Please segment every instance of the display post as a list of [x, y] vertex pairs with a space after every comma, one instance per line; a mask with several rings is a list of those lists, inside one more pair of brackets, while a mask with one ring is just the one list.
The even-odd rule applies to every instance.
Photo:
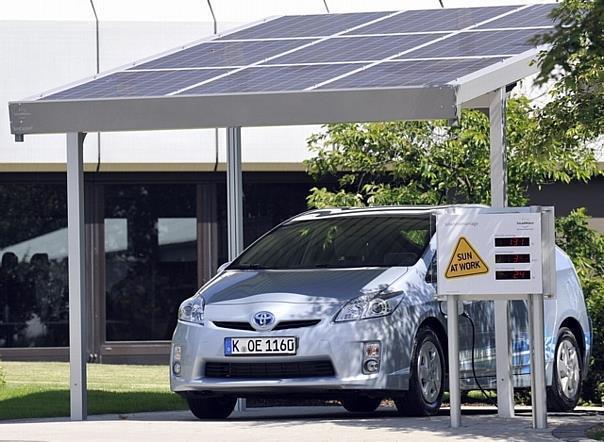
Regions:
[[[436, 225], [438, 258], [437, 295], [439, 299], [447, 301], [448, 340], [449, 354], [449, 387], [451, 399], [451, 427], [461, 426], [460, 382], [459, 369], [458, 301], [497, 301], [526, 300], [529, 310], [529, 329], [531, 352], [531, 388], [533, 396], [533, 427], [540, 429], [547, 428], [545, 385], [544, 331], [543, 297], [555, 296], [555, 258], [553, 216], [553, 207], [496, 208], [481, 208], [473, 206], [453, 206], [448, 208], [436, 210]], [[497, 379], [512, 378], [512, 367], [503, 367], [497, 363]], [[509, 350], [509, 343], [496, 341], [496, 353]]]

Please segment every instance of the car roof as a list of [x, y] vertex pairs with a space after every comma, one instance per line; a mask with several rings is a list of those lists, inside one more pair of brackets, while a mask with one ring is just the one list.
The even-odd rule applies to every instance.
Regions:
[[461, 208], [486, 208], [486, 205], [474, 204], [457, 204], [455, 205], [440, 205], [436, 206], [422, 205], [396, 206], [349, 207], [316, 209], [305, 212], [290, 219], [286, 222], [293, 222], [336, 217], [379, 216], [387, 215], [394, 216], [407, 216], [428, 215], [434, 213], [439, 210], [443, 209], [460, 207]]

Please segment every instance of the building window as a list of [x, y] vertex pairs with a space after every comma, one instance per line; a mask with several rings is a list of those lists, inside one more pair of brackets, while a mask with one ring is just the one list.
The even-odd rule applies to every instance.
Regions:
[[68, 305], [66, 188], [64, 184], [28, 184], [15, 183], [0, 185], [0, 347], [40, 347], [68, 345]]
[[114, 185], [105, 185], [105, 279], [106, 301], [106, 341], [169, 340], [176, 324], [177, 309], [181, 302], [195, 293], [197, 289], [197, 239], [196, 216], [196, 186], [191, 184], [158, 184]]

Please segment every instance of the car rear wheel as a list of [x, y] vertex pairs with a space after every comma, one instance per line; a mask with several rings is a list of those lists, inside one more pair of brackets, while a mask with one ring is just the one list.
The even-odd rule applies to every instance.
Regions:
[[228, 417], [232, 412], [236, 403], [237, 398], [225, 397], [202, 398], [190, 397], [187, 400], [189, 408], [194, 415], [200, 419], [223, 419]]
[[553, 411], [572, 411], [575, 407], [580, 397], [582, 380], [583, 364], [580, 350], [576, 338], [571, 330], [563, 326], [559, 332], [556, 346], [553, 370], [552, 385], [548, 388], [547, 395], [547, 400], [548, 410]]
[[373, 398], [366, 396], [359, 396], [357, 397], [346, 398], [341, 400], [342, 405], [347, 411], [352, 412], [372, 412], [376, 410], [379, 406], [381, 402], [381, 398]]
[[410, 416], [429, 416], [437, 414], [441, 406], [444, 387], [445, 360], [441, 344], [435, 332], [430, 327], [423, 327], [418, 330], [414, 343], [411, 361], [411, 373], [408, 392], [402, 397], [395, 399], [395, 403], [400, 414]]

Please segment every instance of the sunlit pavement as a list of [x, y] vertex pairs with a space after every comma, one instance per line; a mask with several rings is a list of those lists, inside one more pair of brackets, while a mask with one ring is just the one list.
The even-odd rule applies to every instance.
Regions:
[[530, 408], [517, 409], [517, 417], [513, 419], [499, 419], [493, 407], [468, 407], [463, 409], [462, 428], [452, 430], [449, 426], [449, 417], [446, 409], [438, 416], [427, 418], [414, 418], [398, 417], [393, 408], [383, 407], [373, 414], [350, 414], [339, 406], [327, 407], [252, 408], [244, 412], [236, 412], [226, 421], [199, 421], [188, 412], [169, 412], [92, 416], [85, 422], [72, 422], [62, 419], [7, 421], [0, 424], [0, 440], [57, 441], [97, 441], [101, 440], [164, 441], [174, 440], [217, 441], [227, 440], [254, 441], [391, 441], [409, 440], [425, 442], [447, 439], [454, 440], [496, 440], [533, 441], [585, 440], [585, 430], [593, 425], [604, 422], [604, 408], [581, 409], [573, 413], [549, 414], [549, 429], [538, 431], [531, 429]]

